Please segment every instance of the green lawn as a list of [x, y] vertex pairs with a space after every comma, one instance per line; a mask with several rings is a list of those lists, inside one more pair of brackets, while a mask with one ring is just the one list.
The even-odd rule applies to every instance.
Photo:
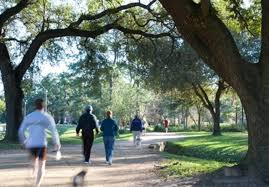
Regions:
[[[76, 126], [64, 126], [62, 125], [57, 127], [59, 133], [60, 139], [62, 145], [67, 144], [81, 144], [81, 137], [76, 136], [75, 127]], [[20, 148], [20, 145], [17, 143], [12, 143], [4, 141], [0, 141], [0, 150], [16, 149]], [[128, 140], [132, 137], [131, 133], [126, 133], [128, 134], [119, 134], [119, 137], [118, 135], [117, 140]], [[101, 135], [97, 135], [94, 141], [94, 143], [102, 143], [103, 141], [102, 137]], [[51, 142], [51, 139], [49, 135], [49, 142]]]
[[162, 177], [166, 178], [181, 177], [187, 177], [201, 174], [208, 173], [215, 171], [223, 167], [224, 166], [232, 166], [233, 164], [221, 162], [219, 162], [211, 160], [201, 159], [193, 157], [178, 155], [166, 153], [163, 153], [163, 155], [166, 159], [165, 161], [161, 162], [161, 169], [159, 170]]
[[231, 133], [225, 133], [221, 136], [211, 136], [211, 134], [207, 132], [184, 132], [179, 134], [189, 136], [181, 141], [168, 142], [166, 146], [166, 151], [168, 152], [163, 155], [167, 158], [162, 164], [164, 169], [161, 169], [161, 173], [166, 177], [171, 176], [188, 176], [211, 172], [219, 169], [224, 166], [230, 166], [235, 164], [239, 162], [244, 156], [247, 150], [247, 133]]

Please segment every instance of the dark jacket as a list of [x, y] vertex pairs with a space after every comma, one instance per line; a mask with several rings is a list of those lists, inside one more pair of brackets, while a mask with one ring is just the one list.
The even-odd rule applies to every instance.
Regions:
[[118, 129], [119, 129], [116, 123], [113, 119], [109, 118], [105, 119], [104, 119], [101, 124], [101, 131], [103, 132], [103, 136], [116, 136], [117, 134]]
[[80, 116], [76, 130], [77, 135], [81, 129], [82, 131], [82, 133], [88, 132], [92, 132], [94, 128], [95, 130], [96, 128], [96, 133], [99, 133], [97, 120], [96, 116], [92, 114], [87, 112]]
[[135, 118], [134, 120], [133, 118], [131, 125], [131, 129], [129, 130], [134, 131], [141, 131], [142, 133], [142, 122], [139, 118]]

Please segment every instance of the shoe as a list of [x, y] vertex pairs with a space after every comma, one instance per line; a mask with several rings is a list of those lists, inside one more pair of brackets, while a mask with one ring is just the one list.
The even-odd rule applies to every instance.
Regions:
[[107, 164], [109, 164], [109, 161], [104, 162]]
[[112, 162], [108, 162], [108, 165], [111, 166], [112, 164]]
[[91, 165], [91, 161], [84, 161], [85, 164]]

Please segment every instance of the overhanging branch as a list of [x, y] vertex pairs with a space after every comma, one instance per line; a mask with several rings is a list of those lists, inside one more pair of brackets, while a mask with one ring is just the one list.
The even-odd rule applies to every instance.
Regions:
[[26, 8], [31, 0], [21, 0], [17, 5], [4, 11], [0, 16], [0, 31], [1, 31], [5, 22], [9, 19], [17, 14], [25, 8]]
[[131, 9], [129, 8], [139, 7], [147, 10], [150, 11], [150, 7], [158, 0], [153, 0], [147, 5], [140, 3], [141, 2], [135, 3], [131, 3], [117, 7], [118, 8], [113, 8], [107, 9], [103, 11], [100, 13], [93, 15], [84, 15], [80, 16], [80, 18], [75, 22], [71, 23], [69, 27], [73, 27], [72, 28], [79, 26], [83, 21], [88, 21], [97, 20], [105, 16], [111, 15], [112, 14], [116, 14], [124, 10]]
[[30, 45], [21, 62], [17, 67], [16, 69], [16, 73], [18, 77], [22, 78], [27, 70], [30, 66], [38, 51], [42, 44], [46, 41], [50, 39], [61, 37], [72, 36], [77, 37], [96, 38], [96, 37], [105, 33], [112, 29], [121, 31], [125, 34], [134, 35], [139, 35], [145, 37], [151, 38], [170, 37], [171, 33], [167, 32], [167, 33], [154, 34], [145, 32], [140, 30], [134, 30], [126, 28], [116, 24], [117, 23], [112, 23], [104, 26], [91, 31], [84, 30], [72, 28], [68, 27], [69, 28], [61, 29], [49, 30], [39, 33]]

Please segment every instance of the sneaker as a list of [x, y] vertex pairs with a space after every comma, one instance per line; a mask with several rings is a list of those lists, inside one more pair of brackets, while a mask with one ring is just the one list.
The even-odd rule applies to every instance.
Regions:
[[108, 165], [111, 166], [112, 164], [112, 162], [108, 162]]
[[84, 161], [85, 164], [91, 165], [91, 161]]
[[105, 161], [106, 164], [109, 164], [109, 161]]

